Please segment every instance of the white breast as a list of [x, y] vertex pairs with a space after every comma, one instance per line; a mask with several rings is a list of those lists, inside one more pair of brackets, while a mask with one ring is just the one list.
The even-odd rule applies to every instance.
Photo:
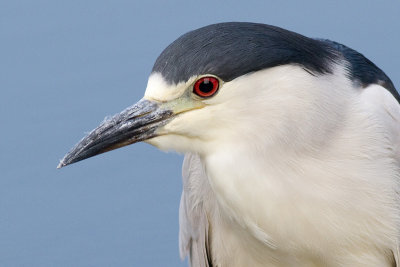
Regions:
[[[343, 88], [323, 88], [327, 94], [316, 87], [310, 90], [320, 90], [319, 114], [314, 114], [317, 110], [298, 110], [294, 112], [312, 117], [295, 122], [306, 129], [301, 133], [287, 132], [288, 139], [282, 138], [280, 143], [272, 142], [259, 143], [260, 139], [242, 137], [239, 143], [231, 143], [232, 139], [228, 137], [209, 153], [203, 156], [211, 187], [215, 195], [219, 211], [211, 220], [213, 232], [212, 244], [214, 255], [225, 266], [391, 266], [396, 255], [399, 233], [399, 166], [400, 154], [399, 129], [400, 108], [394, 98], [383, 88], [377, 84], [364, 89]], [[341, 83], [331, 82], [327, 78], [325, 85]], [[297, 134], [300, 140], [289, 140]], [[298, 129], [289, 125], [287, 129]], [[303, 87], [296, 90], [309, 90]], [[339, 79], [335, 75], [330, 79]]]

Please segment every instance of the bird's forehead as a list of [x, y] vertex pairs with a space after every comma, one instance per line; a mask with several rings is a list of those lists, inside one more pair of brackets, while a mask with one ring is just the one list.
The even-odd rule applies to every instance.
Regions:
[[158, 72], [153, 72], [150, 76], [148, 80], [147, 88], [146, 89], [144, 98], [150, 100], [154, 100], [162, 102], [169, 101], [177, 98], [183, 94], [187, 88], [189, 84], [191, 84], [195, 79], [195, 77], [188, 78], [188, 81], [183, 82], [183, 81], [176, 84], [174, 83], [168, 83], [164, 76]]

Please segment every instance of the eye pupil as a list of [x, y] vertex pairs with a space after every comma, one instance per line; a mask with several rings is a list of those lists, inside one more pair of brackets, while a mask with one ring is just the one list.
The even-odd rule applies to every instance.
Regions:
[[202, 77], [196, 81], [194, 85], [193, 92], [197, 95], [201, 97], [208, 97], [212, 96], [218, 91], [219, 85], [219, 81], [217, 78], [213, 77]]
[[211, 83], [209, 79], [204, 79], [203, 82], [201, 82], [199, 86], [199, 90], [205, 93], [208, 93], [212, 91], [214, 86], [213, 83]]

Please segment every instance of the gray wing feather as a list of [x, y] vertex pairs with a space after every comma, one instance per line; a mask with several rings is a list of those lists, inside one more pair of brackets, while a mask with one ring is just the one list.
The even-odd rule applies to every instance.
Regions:
[[189, 258], [190, 266], [195, 267], [211, 267], [212, 265], [211, 260], [209, 238], [209, 223], [206, 208], [207, 197], [211, 192], [207, 176], [200, 158], [197, 154], [186, 154], [184, 160], [182, 169], [183, 185], [183, 190], [181, 198], [179, 220], [180, 225], [179, 240], [180, 255], [183, 260], [187, 255]]

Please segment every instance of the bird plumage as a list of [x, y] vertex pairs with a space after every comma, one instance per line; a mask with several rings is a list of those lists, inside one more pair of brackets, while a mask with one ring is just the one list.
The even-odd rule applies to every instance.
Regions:
[[[399, 178], [399, 127], [400, 113], [398, 104], [389, 92], [378, 85], [371, 85], [366, 88], [352, 88], [353, 84], [345, 75], [343, 67], [321, 79], [314, 77], [296, 66], [283, 66], [267, 70], [268, 74], [258, 72], [243, 78], [243, 84], [247, 84], [260, 78], [268, 77], [269, 83], [258, 89], [270, 93], [263, 97], [258, 94], [259, 106], [255, 107], [258, 102], [252, 101], [251, 108], [243, 104], [239, 113], [252, 113], [251, 109], [258, 110], [264, 109], [265, 121], [254, 121], [250, 124], [243, 123], [243, 129], [231, 129], [241, 138], [239, 143], [229, 144], [229, 139], [238, 140], [227, 134], [222, 138], [228, 139], [228, 144], [219, 138], [210, 153], [202, 152], [189, 168], [205, 168], [203, 175], [184, 176], [184, 180], [199, 179], [209, 181], [212, 189], [203, 204], [204, 196], [195, 187], [190, 193], [185, 186], [184, 194], [191, 194], [192, 202], [200, 203], [207, 218], [212, 234], [209, 244], [214, 266], [245, 266], [253, 261], [249, 266], [392, 266], [397, 258], [399, 212], [397, 191]], [[275, 117], [274, 108], [287, 111]], [[184, 229], [190, 221], [180, 224]], [[201, 181], [191, 181], [193, 185]], [[256, 129], [250, 125], [259, 125]]]
[[[393, 84], [383, 71], [361, 54], [341, 44], [327, 40], [313, 39], [269, 25], [249, 23], [222, 23], [203, 27], [183, 35], [165, 49], [156, 61], [149, 79], [144, 100], [106, 121], [80, 142], [61, 162], [62, 166], [126, 145], [143, 140], [163, 150], [173, 150], [186, 154], [183, 167], [183, 190], [180, 208], [180, 253], [182, 257], [188, 256], [192, 267], [219, 266], [399, 266], [400, 210], [400, 98]], [[198, 80], [211, 75], [219, 87], [211, 97], [201, 97], [192, 89]]]
[[182, 260], [188, 255], [191, 266], [207, 267], [212, 266], [210, 239], [209, 217], [214, 216], [211, 204], [215, 199], [207, 179], [204, 167], [198, 155], [189, 153], [184, 158], [182, 175], [183, 179], [183, 188], [180, 205], [179, 220], [180, 227], [179, 236], [179, 241], [180, 255]]

